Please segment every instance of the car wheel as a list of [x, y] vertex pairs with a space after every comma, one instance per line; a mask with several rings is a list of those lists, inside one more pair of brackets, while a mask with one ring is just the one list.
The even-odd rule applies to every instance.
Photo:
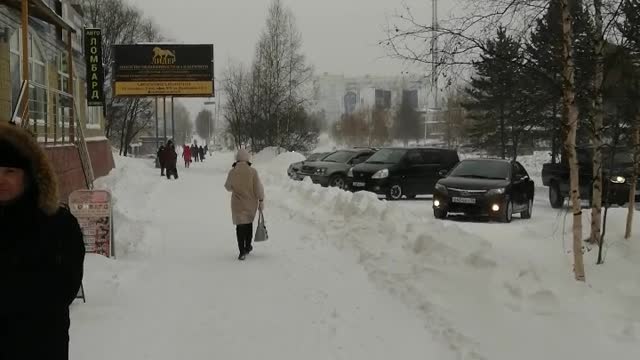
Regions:
[[513, 202], [509, 199], [507, 198], [505, 202], [505, 206], [503, 210], [500, 215], [500, 221], [504, 223], [511, 223], [513, 216]]
[[343, 176], [339, 175], [335, 175], [332, 177], [331, 178], [329, 183], [331, 187], [335, 187], [341, 189], [345, 189], [346, 185], [345, 179]]
[[531, 219], [532, 215], [533, 205], [533, 199], [530, 199], [528, 203], [527, 209], [520, 214], [522, 219]]
[[448, 214], [446, 210], [440, 209], [434, 209], [434, 217], [437, 219], [446, 219]]
[[399, 184], [393, 184], [393, 185], [389, 187], [389, 189], [387, 193], [387, 199], [389, 200], [396, 201], [401, 199], [403, 195], [403, 190], [401, 185]]
[[550, 204], [552, 208], [557, 209], [561, 208], [564, 204], [564, 197], [561, 195], [560, 190], [558, 184], [554, 182], [554, 183], [550, 184], [549, 189], [549, 198]]

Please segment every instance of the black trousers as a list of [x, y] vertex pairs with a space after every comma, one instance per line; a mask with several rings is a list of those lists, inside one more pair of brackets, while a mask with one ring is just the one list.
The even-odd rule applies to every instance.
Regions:
[[240, 254], [245, 254], [249, 253], [252, 249], [252, 244], [251, 246], [253, 235], [253, 224], [243, 224], [236, 226], [236, 230], [238, 246]]
[[175, 179], [178, 179], [178, 173], [176, 168], [172, 169], [167, 168], [166, 171], [166, 173], [167, 179], [171, 179], [171, 176], [174, 176]]

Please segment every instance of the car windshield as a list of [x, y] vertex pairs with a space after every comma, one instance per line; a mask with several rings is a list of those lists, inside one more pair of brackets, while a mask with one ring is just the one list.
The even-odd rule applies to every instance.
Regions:
[[342, 163], [346, 163], [354, 156], [354, 152], [348, 151], [338, 151], [326, 157], [323, 161], [328, 162]]
[[615, 154], [611, 154], [611, 151], [603, 151], [603, 158], [604, 166], [607, 167], [611, 162], [611, 156], [613, 155], [613, 164], [630, 164], [634, 162], [633, 157], [633, 153], [627, 151], [623, 151], [617, 150]]
[[306, 160], [307, 161], [314, 161], [322, 159], [325, 154], [323, 153], [312, 153], [314, 154], [310, 154]]
[[403, 158], [407, 151], [406, 149], [382, 149], [370, 157], [365, 163], [380, 164], [395, 164], [399, 162]]
[[510, 164], [506, 162], [500, 161], [472, 160], [462, 161], [457, 167], [455, 167], [452, 171], [449, 176], [485, 179], [503, 179], [505, 180], [509, 178], [510, 170]]

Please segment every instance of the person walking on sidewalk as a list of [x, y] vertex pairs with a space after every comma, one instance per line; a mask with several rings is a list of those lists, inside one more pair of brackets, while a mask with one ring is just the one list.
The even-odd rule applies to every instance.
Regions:
[[191, 147], [191, 152], [195, 162], [198, 162], [199, 160], [199, 153], [198, 148], [194, 143]]
[[165, 152], [165, 159], [166, 173], [167, 179], [171, 179], [171, 176], [174, 176], [175, 179], [178, 179], [177, 164], [177, 155], [173, 141], [169, 140], [166, 147]]
[[244, 149], [239, 149], [236, 155], [236, 161], [233, 166], [228, 175], [225, 185], [226, 190], [232, 193], [231, 198], [231, 208], [233, 224], [236, 225], [236, 232], [239, 251], [239, 260], [244, 260], [247, 254], [252, 252], [253, 224], [258, 210], [262, 211], [264, 207], [264, 189], [259, 177], [257, 170], [252, 167], [249, 153]]
[[0, 281], [2, 288], [0, 299], [0, 359], [32, 359], [69, 360], [69, 331], [70, 323], [69, 308], [81, 288], [85, 250], [82, 232], [77, 220], [66, 208], [60, 206], [56, 173], [43, 150], [30, 134], [18, 127], [0, 122]]
[[190, 167], [191, 159], [191, 150], [189, 146], [188, 145], [184, 145], [183, 148], [183, 157], [185, 164], [185, 168], [189, 168]]
[[157, 160], [161, 169], [161, 176], [165, 176], [165, 146], [163, 145], [161, 145], [158, 150], [157, 153]]

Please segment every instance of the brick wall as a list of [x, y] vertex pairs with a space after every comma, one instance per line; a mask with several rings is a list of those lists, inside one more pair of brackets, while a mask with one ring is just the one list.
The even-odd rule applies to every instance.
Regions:
[[[69, 194], [78, 189], [86, 189], [86, 183], [77, 147], [71, 146], [46, 147], [45, 151], [47, 155], [52, 162], [58, 177], [61, 201], [67, 202]], [[102, 141], [92, 141], [87, 143], [92, 161], [94, 172], [96, 178], [107, 175], [114, 167], [114, 162], [110, 146], [107, 140]]]

